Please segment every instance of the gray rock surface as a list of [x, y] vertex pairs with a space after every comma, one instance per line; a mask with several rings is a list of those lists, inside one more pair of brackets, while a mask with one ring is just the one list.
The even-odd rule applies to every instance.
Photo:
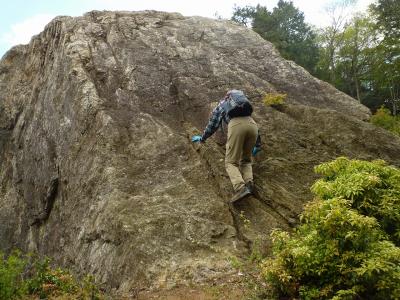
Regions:
[[[245, 257], [253, 244], [269, 245], [267, 234], [275, 227], [289, 229], [305, 202], [312, 198], [309, 187], [316, 177], [312, 171], [315, 165], [342, 155], [363, 159], [384, 159], [395, 165], [400, 166], [400, 139], [367, 123], [368, 109], [326, 83], [320, 81], [292, 62], [282, 59], [274, 47], [249, 29], [228, 22], [161, 12], [92, 12], [80, 17], [57, 17], [27, 45], [15, 46], [0, 61], [0, 246], [5, 251], [16, 247], [50, 256], [58, 263], [83, 274], [90, 272], [105, 286], [123, 291], [148, 287], [166, 287], [193, 282], [202, 282], [230, 274], [229, 256]], [[202, 131], [208, 119], [211, 105], [232, 88], [243, 89], [255, 105], [254, 117], [259, 124], [263, 141], [263, 150], [256, 159], [254, 170], [259, 195], [240, 202], [234, 207], [226, 204], [233, 191], [224, 169], [224, 148], [212, 139], [199, 149], [192, 146], [188, 137]], [[288, 95], [287, 104], [279, 110], [264, 106], [261, 99], [264, 92], [282, 92]]]

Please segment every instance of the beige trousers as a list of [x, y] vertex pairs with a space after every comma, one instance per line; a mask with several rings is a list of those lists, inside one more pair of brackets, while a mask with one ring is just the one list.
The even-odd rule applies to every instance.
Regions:
[[246, 183], [253, 180], [252, 165], [252, 150], [255, 145], [258, 133], [258, 127], [254, 120], [250, 117], [237, 117], [232, 119], [231, 119], [228, 125], [228, 135], [226, 147], [225, 166], [235, 192], [242, 188]]

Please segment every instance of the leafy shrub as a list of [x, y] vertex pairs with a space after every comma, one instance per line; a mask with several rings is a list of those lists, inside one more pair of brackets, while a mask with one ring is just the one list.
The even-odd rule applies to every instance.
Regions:
[[400, 246], [400, 170], [390, 166], [381, 160], [370, 162], [358, 160], [351, 160], [341, 157], [331, 162], [322, 164], [316, 167], [315, 171], [324, 177], [315, 182], [311, 189], [316, 196], [322, 199], [328, 199], [338, 197], [350, 200], [352, 207], [363, 215], [375, 217], [378, 221], [381, 227], [389, 236], [392, 241], [398, 246]]
[[7, 300], [20, 298], [29, 295], [43, 299], [58, 297], [67, 297], [64, 299], [91, 299], [93, 300], [102, 299], [101, 294], [94, 283], [94, 279], [90, 276], [86, 276], [80, 285], [75, 278], [65, 270], [58, 268], [55, 269], [50, 267], [50, 260], [46, 258], [41, 259], [33, 255], [23, 255], [20, 251], [15, 251], [7, 257], [0, 252], [0, 300]]
[[95, 283], [94, 277], [92, 275], [88, 275], [83, 278], [82, 290], [79, 294], [79, 299], [99, 300], [104, 298], [101, 293], [96, 284]]
[[32, 276], [27, 281], [27, 285], [29, 294], [39, 295], [40, 298], [44, 298], [52, 293], [54, 295], [59, 294], [74, 293], [78, 291], [78, 286], [71, 274], [66, 271], [59, 268], [55, 269], [51, 269], [49, 265], [50, 260], [47, 258], [42, 259], [38, 259], [34, 260], [31, 272]]
[[[389, 223], [398, 218], [400, 184], [399, 177], [399, 170], [388, 166], [383, 161], [367, 162], [340, 158], [332, 162], [316, 167], [316, 171], [324, 176], [311, 187], [318, 197], [306, 206], [301, 217], [301, 224], [291, 236], [286, 232], [278, 230], [272, 233], [274, 258], [265, 259], [261, 265], [263, 275], [272, 286], [276, 296], [300, 297], [302, 299], [400, 299], [400, 249], [387, 239], [397, 235], [387, 231]], [[389, 203], [396, 205], [390, 213]], [[387, 223], [384, 227], [380, 222]]]
[[392, 116], [389, 109], [382, 107], [371, 117], [370, 121], [375, 125], [381, 127], [394, 133], [398, 135], [400, 135], [400, 118], [398, 117]]
[[23, 273], [26, 267], [27, 263], [22, 256], [20, 252], [15, 251], [7, 257], [4, 254], [0, 253], [0, 300], [4, 300], [13, 299], [21, 296], [26, 293], [26, 284], [23, 279]]
[[264, 104], [268, 106], [278, 106], [283, 104], [287, 96], [286, 94], [274, 93], [267, 93], [269, 94], [265, 94], [263, 100]]
[[384, 236], [375, 218], [364, 216], [351, 209], [349, 200], [335, 198], [324, 201], [313, 201], [306, 208], [302, 218], [303, 223], [291, 237], [284, 231], [276, 231], [272, 234], [275, 259], [267, 259], [262, 264], [263, 273], [268, 281], [272, 283], [277, 294], [295, 297], [299, 296], [303, 299], [351, 299], [356, 298], [367, 299], [395, 299], [400, 296], [400, 248], [396, 247], [390, 242], [384, 240]]

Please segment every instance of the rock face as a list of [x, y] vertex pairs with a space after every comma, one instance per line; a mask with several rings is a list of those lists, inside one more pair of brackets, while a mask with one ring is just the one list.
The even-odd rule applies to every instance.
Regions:
[[[344, 155], [352, 158], [369, 159], [382, 158], [395, 165], [400, 166], [400, 139], [367, 123], [368, 109], [327, 84], [312, 77], [303, 68], [281, 58], [272, 45], [250, 30], [229, 22], [157, 12], [95, 12], [77, 18], [58, 17], [27, 45], [12, 48], [0, 61], [0, 207], [0, 232], [1, 250], [6, 251], [16, 247], [50, 256], [58, 263], [82, 273], [93, 272], [98, 282], [124, 292], [137, 287], [160, 287], [203, 281], [230, 274], [229, 256], [245, 256], [256, 240], [268, 247], [267, 234], [275, 227], [288, 229], [305, 202], [313, 198], [308, 189], [315, 178], [313, 165]], [[254, 172], [259, 195], [245, 200], [233, 207], [226, 204], [233, 190], [224, 169], [224, 148], [211, 139], [200, 149], [195, 149], [188, 139], [192, 133], [201, 133], [208, 120], [211, 105], [232, 88], [244, 90], [252, 100], [263, 141], [263, 150], [256, 158]], [[264, 92], [282, 92], [287, 94], [287, 104], [279, 110], [264, 106], [261, 99]]]

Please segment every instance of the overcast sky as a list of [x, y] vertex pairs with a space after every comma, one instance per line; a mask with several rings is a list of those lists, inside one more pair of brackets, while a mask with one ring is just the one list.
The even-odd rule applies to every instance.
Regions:
[[[63, 0], [11, 0], [7, 1], [2, 1], [2, 8], [0, 14], [0, 58], [10, 48], [17, 44], [27, 44], [32, 36], [41, 32], [46, 24], [56, 16], [61, 15], [78, 16], [88, 11], [95, 10], [124, 10], [133, 11], [150, 9], [155, 10], [174, 12], [179, 12], [186, 16], [198, 15], [212, 18], [217, 15], [226, 18], [230, 18], [232, 14], [234, 5], [241, 6], [250, 5], [254, 6], [258, 4], [265, 6], [270, 10], [277, 4], [278, 0], [204, 0], [200, 1], [178, 0]], [[304, 13], [307, 22], [320, 27], [328, 24], [329, 19], [325, 13], [324, 9], [328, 4], [339, 0], [293, 0], [292, 3]], [[359, 11], [365, 10], [368, 5], [374, 2], [374, 0], [358, 0], [354, 10]]]

